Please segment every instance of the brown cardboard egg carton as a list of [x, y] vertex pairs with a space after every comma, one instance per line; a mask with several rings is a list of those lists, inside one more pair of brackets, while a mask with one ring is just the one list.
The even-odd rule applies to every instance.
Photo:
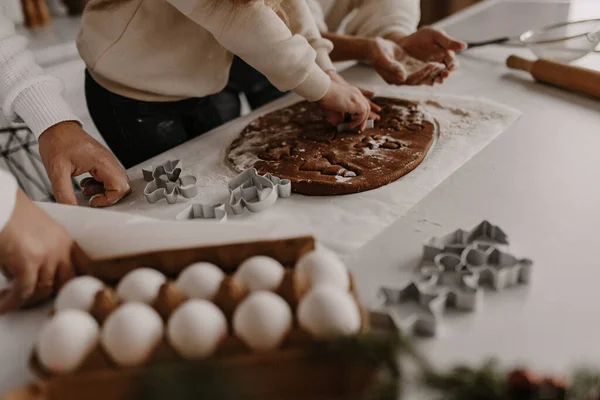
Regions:
[[[213, 303], [222, 310], [226, 317], [229, 329], [229, 334], [219, 346], [213, 358], [218, 359], [249, 356], [253, 353], [241, 340], [233, 335], [232, 326], [233, 312], [248, 294], [235, 280], [232, 275], [228, 275], [222, 283]], [[279, 288], [274, 292], [285, 300], [292, 310], [294, 317], [294, 325], [277, 352], [286, 351], [292, 349], [300, 349], [310, 344], [313, 339], [299, 327], [295, 318], [297, 305], [306, 290], [299, 287], [295, 283], [295, 272], [292, 268], [288, 268], [285, 273], [284, 278]], [[163, 319], [165, 326], [174, 310], [189, 299], [179, 291], [174, 281], [168, 281], [161, 286], [157, 300], [151, 305]], [[123, 303], [119, 299], [114, 288], [108, 286], [97, 294], [90, 313], [101, 327], [105, 320]], [[90, 353], [78, 371], [89, 371], [107, 369], [124, 369], [115, 363], [99, 344], [95, 350]], [[162, 341], [156, 347], [146, 365], [173, 362], [181, 362], [185, 360], [177, 354], [164, 337]], [[48, 378], [54, 376], [42, 366], [33, 351], [30, 361], [30, 368], [39, 378]], [[365, 333], [368, 329], [368, 322], [363, 310], [362, 315], [363, 325], [361, 329]], [[360, 310], [360, 305], [354, 294], [354, 288], [352, 284], [351, 291]]]
[[[256, 393], [248, 399], [321, 398], [325, 399], [336, 398], [342, 392], [345, 398], [359, 398], [375, 375], [375, 366], [329, 358], [316, 361], [310, 357], [308, 349], [316, 342], [294, 322], [294, 326], [278, 350], [268, 353], [254, 353], [239, 339], [231, 334], [231, 321], [234, 310], [247, 294], [236, 283], [232, 277], [239, 265], [249, 257], [260, 255], [272, 257], [287, 268], [281, 285], [276, 291], [291, 307], [295, 317], [295, 310], [305, 289], [295, 285], [294, 266], [299, 257], [316, 248], [312, 237], [191, 248], [134, 255], [102, 260], [85, 260], [90, 273], [107, 283], [107, 287], [98, 293], [90, 313], [101, 325], [120, 303], [113, 286], [129, 272], [142, 266], [154, 268], [164, 273], [170, 280], [163, 285], [153, 306], [166, 322], [173, 311], [186, 300], [176, 287], [173, 281], [181, 271], [191, 264], [202, 261], [214, 263], [228, 273], [213, 301], [227, 316], [230, 333], [210, 360], [246, 383], [250, 393]], [[75, 373], [53, 377], [39, 362], [34, 351], [30, 361], [31, 369], [41, 380], [20, 389], [4, 398], [10, 400], [35, 400], [107, 399], [116, 400], [135, 398], [132, 394], [138, 389], [137, 382], [148, 368], [166, 365], [186, 365], [191, 364], [179, 356], [164, 338], [144, 367], [126, 368], [117, 366], [99, 344]], [[362, 333], [369, 331], [368, 317], [361, 305]], [[351, 293], [356, 298], [351, 276]]]

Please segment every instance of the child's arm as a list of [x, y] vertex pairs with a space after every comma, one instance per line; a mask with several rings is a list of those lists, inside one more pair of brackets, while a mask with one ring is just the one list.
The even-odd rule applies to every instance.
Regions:
[[261, 0], [246, 6], [235, 6], [230, 0], [220, 0], [216, 2], [205, 0], [167, 0], [185, 15], [212, 33], [219, 43], [234, 54], [265, 75], [273, 85], [282, 91], [293, 91], [310, 101], [321, 100], [329, 88], [331, 79], [321, 70], [315, 62], [316, 52], [301, 35], [293, 35], [278, 15]]
[[325, 14], [323, 8], [319, 2], [319, 0], [305, 0], [306, 3], [317, 25], [320, 32], [328, 32], [329, 30], [326, 20]]
[[364, 126], [370, 113], [370, 108], [367, 100], [358, 89], [334, 82], [316, 63], [316, 52], [304, 37], [292, 34], [280, 17], [262, 1], [257, 1], [247, 6], [237, 7], [227, 0], [221, 0], [215, 4], [208, 0], [167, 0], [182, 13], [209, 31], [221, 45], [241, 58], [268, 78], [271, 83], [281, 91], [292, 91], [310, 101], [319, 101], [321, 105], [327, 109], [341, 114], [346, 113], [355, 114], [354, 122], [351, 127]]
[[284, 3], [282, 18], [287, 22], [292, 33], [301, 35], [307, 39], [309, 43], [315, 50], [317, 54], [316, 59], [317, 64], [325, 71], [336, 70], [329, 55], [333, 49], [333, 43], [329, 40], [323, 38], [321, 34], [315, 18], [312, 13], [305, 0], [289, 0]]

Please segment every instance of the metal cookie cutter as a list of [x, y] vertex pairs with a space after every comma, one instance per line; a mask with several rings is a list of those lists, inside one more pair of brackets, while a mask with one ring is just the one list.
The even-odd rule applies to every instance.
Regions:
[[433, 336], [438, 331], [447, 298], [447, 291], [437, 289], [433, 280], [422, 282], [412, 281], [402, 289], [382, 288], [380, 291], [380, 297], [382, 300], [382, 305], [392, 320], [396, 328], [405, 334], [415, 334], [427, 336]]
[[446, 306], [454, 308], [458, 310], [471, 312], [480, 308], [483, 301], [483, 291], [479, 286], [479, 275], [466, 269], [462, 263], [460, 256], [452, 253], [442, 253], [435, 257], [434, 261], [437, 271], [432, 271], [432, 269], [426, 267], [421, 269], [421, 273], [432, 278], [436, 283], [436, 285], [449, 291]]
[[245, 208], [254, 213], [261, 212], [273, 205], [278, 198], [286, 198], [291, 196], [291, 182], [285, 178], [283, 180], [269, 174], [263, 176], [259, 175], [255, 167], [245, 171], [230, 181], [228, 185], [230, 194], [229, 202], [229, 206], [234, 214], [241, 214]]
[[253, 213], [262, 212], [275, 203], [278, 198], [286, 198], [291, 196], [292, 192], [291, 181], [285, 179], [281, 179], [270, 174], [259, 175], [256, 169], [252, 168], [245, 171], [230, 181], [228, 185], [230, 195], [227, 207], [224, 203], [210, 204], [194, 204], [188, 207], [176, 216], [176, 220], [207, 219], [215, 219], [223, 222], [227, 220], [227, 215], [229, 211], [235, 214], [242, 214], [246, 208]]
[[183, 221], [183, 220], [204, 219], [214, 219], [220, 222], [224, 222], [227, 221], [227, 212], [224, 204], [222, 203], [212, 205], [196, 204], [191, 205], [185, 209], [176, 216], [176, 220]]
[[[352, 121], [352, 114], [348, 113], [344, 113], [344, 120], [342, 124], [338, 125], [337, 129], [338, 133], [346, 132], [349, 133], [359, 133], [359, 129], [357, 128], [349, 129], [349, 125]], [[366, 125], [365, 129], [372, 129], [375, 127], [375, 123], [373, 119], [368, 119], [366, 123]]]
[[[444, 303], [443, 311], [447, 306], [464, 311], [474, 311], [480, 308], [483, 303], [483, 287], [488, 286], [495, 290], [500, 290], [520, 284], [526, 284], [530, 282], [533, 263], [530, 259], [520, 259], [508, 252], [508, 237], [503, 230], [485, 220], [470, 231], [460, 229], [442, 237], [430, 239], [424, 246], [422, 259], [417, 271], [417, 277], [406, 287], [397, 291], [393, 289], [382, 289], [389, 299], [391, 293], [400, 293], [408, 288], [417, 289], [420, 294], [427, 293], [432, 296], [437, 293]], [[432, 329], [424, 329], [426, 334], [434, 334], [438, 324], [431, 321], [431, 316], [421, 324]], [[399, 329], [405, 329], [403, 323], [396, 321]], [[416, 328], [415, 333], [423, 334], [422, 330]], [[426, 287], [420, 286], [419, 282], [426, 282]], [[399, 300], [392, 303], [404, 304]]]
[[461, 256], [461, 261], [466, 269], [478, 275], [480, 284], [489, 286], [496, 290], [502, 290], [506, 288], [514, 286], [520, 283], [524, 284], [529, 283], [531, 275], [532, 261], [528, 259], [518, 259], [514, 255], [502, 251], [491, 245], [476, 244], [465, 249]]
[[164, 198], [170, 204], [175, 204], [179, 196], [186, 198], [194, 198], [198, 193], [197, 184], [197, 180], [194, 176], [188, 175], [181, 176], [182, 170], [182, 164], [180, 160], [170, 160], [154, 168], [150, 166], [142, 169], [143, 177], [147, 184], [144, 190], [144, 194], [148, 202], [152, 204], [157, 202]]
[[424, 246], [423, 253], [423, 261], [428, 261], [432, 262], [437, 255], [441, 253], [448, 253], [461, 254], [471, 244], [475, 242], [500, 247], [508, 246], [508, 238], [505, 232], [500, 228], [487, 221], [484, 221], [470, 231], [459, 229], [451, 233], [444, 236], [431, 238]]

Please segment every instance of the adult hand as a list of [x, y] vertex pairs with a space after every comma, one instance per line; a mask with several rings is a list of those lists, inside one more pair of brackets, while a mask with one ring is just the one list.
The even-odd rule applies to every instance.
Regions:
[[400, 46], [393, 41], [380, 38], [375, 38], [370, 40], [367, 52], [367, 59], [378, 73], [388, 84], [397, 85], [415, 85], [428, 84], [432, 85], [436, 79], [444, 72], [445, 68], [442, 64], [436, 63], [428, 63], [410, 75], [409, 74], [404, 63], [410, 58], [407, 52]]
[[39, 139], [39, 148], [41, 157], [51, 182], [55, 198], [58, 203], [76, 205], [77, 203], [71, 180], [72, 176], [78, 176], [88, 172], [94, 178], [82, 181], [84, 195], [92, 196], [89, 203], [92, 207], [104, 207], [113, 205], [130, 192], [131, 184], [123, 168], [109, 151], [97, 141], [89, 135], [76, 122], [61, 122], [43, 132]]
[[72, 251], [75, 244], [64, 229], [27, 198], [22, 191], [18, 190], [15, 208], [11, 217], [7, 224], [0, 233], [0, 265], [4, 274], [10, 279], [12, 284], [10, 288], [0, 292], [0, 314], [17, 308], [25, 304], [37, 303], [48, 298], [61, 286], [75, 275], [75, 269], [72, 259]]
[[[375, 96], [374, 92], [362, 88], [358, 88], [359, 90], [368, 101], [370, 106], [371, 110], [369, 117], [370, 119], [379, 120], [380, 116], [377, 114], [382, 108], [371, 100]], [[327, 71], [327, 73], [333, 81], [341, 84], [350, 85], [345, 79], [334, 70]]]
[[386, 39], [393, 41], [404, 49], [411, 56], [425, 62], [435, 62], [444, 64], [449, 72], [457, 68], [458, 64], [455, 52], [465, 50], [467, 47], [466, 43], [451, 38], [442, 31], [433, 28], [425, 27], [408, 36], [398, 33], [392, 33], [386, 36]]

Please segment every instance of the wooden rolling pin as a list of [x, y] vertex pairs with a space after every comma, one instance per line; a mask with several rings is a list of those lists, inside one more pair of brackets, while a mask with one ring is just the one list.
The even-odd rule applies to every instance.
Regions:
[[45, 26], [51, 23], [52, 20], [49, 8], [45, 0], [21, 0], [23, 10], [25, 17], [25, 23], [27, 27], [32, 28], [37, 28]]
[[600, 98], [600, 71], [593, 70], [564, 64], [544, 59], [540, 59], [536, 61], [527, 60], [513, 55], [508, 58], [506, 63], [509, 68], [526, 71], [530, 73], [536, 80], [569, 90], [578, 92], [598, 98]]

